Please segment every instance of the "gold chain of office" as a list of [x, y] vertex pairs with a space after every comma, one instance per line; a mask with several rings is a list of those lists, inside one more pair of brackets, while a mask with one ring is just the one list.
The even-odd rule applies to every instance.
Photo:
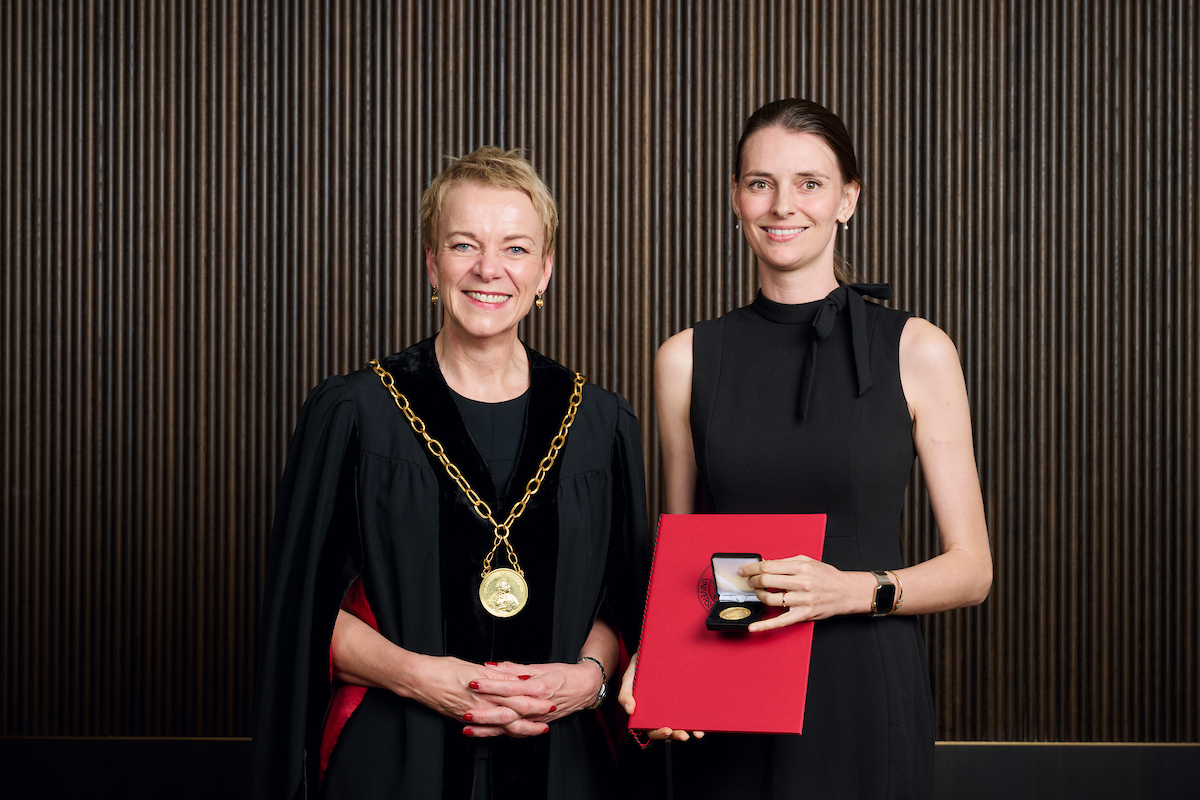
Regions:
[[542, 481], [553, 465], [565, 442], [581, 402], [585, 377], [576, 371], [573, 391], [568, 409], [545, 457], [541, 460], [537, 472], [526, 484], [524, 496], [513, 506], [503, 524], [496, 522], [488, 505], [470, 485], [460, 470], [447, 456], [441, 443], [428, 434], [424, 423], [411, 409], [408, 399], [396, 389], [392, 375], [382, 367], [378, 359], [372, 359], [369, 364], [393, 398], [396, 405], [419, 436], [423, 439], [431, 454], [435, 456], [472, 505], [476, 514], [494, 526], [494, 544], [483, 563], [481, 577], [485, 578], [491, 570], [491, 562], [501, 543], [505, 545], [508, 559], [514, 570], [523, 578], [524, 574], [509, 538], [511, 526], [524, 512], [531, 497], [540, 489]]

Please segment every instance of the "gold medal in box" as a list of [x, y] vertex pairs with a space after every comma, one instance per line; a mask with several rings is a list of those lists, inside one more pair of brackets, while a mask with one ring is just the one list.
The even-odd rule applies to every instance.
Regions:
[[746, 633], [750, 624], [761, 619], [765, 607], [757, 598], [747, 578], [738, 575], [738, 568], [762, 560], [760, 554], [742, 553], [714, 553], [711, 557], [711, 567], [717, 599], [709, 613], [706, 623], [707, 630], [728, 633]]
[[[574, 388], [567, 411], [546, 455], [541, 461], [537, 472], [526, 485], [524, 496], [513, 506], [503, 524], [496, 522], [489, 507], [470, 486], [460, 469], [451, 462], [440, 442], [430, 436], [424, 423], [411, 408], [408, 399], [396, 389], [392, 375], [384, 369], [378, 360], [372, 359], [369, 363], [416, 434], [422, 438], [430, 452], [436, 457], [473, 507], [476, 514], [495, 528], [493, 545], [483, 562], [478, 594], [483, 608], [490, 614], [499, 618], [513, 617], [524, 608], [529, 598], [529, 588], [509, 537], [512, 526], [523, 513], [561, 451], [580, 405], [585, 378], [581, 373], [575, 373]], [[492, 561], [502, 544], [511, 568], [492, 567]]]

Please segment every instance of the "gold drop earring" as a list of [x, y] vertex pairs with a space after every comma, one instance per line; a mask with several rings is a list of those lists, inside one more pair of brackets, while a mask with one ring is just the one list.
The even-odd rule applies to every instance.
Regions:
[[535, 305], [538, 309], [542, 309], [544, 306], [543, 293], [538, 291], [535, 302]]
[[436, 307], [439, 303], [439, 299], [438, 290], [436, 285], [434, 285], [431, 297], [431, 301], [432, 305]]

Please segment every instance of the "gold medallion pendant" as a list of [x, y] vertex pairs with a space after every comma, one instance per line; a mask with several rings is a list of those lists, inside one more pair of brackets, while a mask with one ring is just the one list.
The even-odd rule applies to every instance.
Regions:
[[[440, 442], [430, 436], [423, 421], [412, 410], [408, 400], [395, 386], [393, 377], [382, 366], [378, 360], [372, 359], [369, 363], [416, 434], [423, 439], [430, 453], [437, 459], [471, 504], [476, 515], [494, 527], [493, 546], [483, 561], [479, 594], [482, 606], [490, 614], [499, 618], [513, 617], [525, 607], [528, 597], [528, 586], [509, 537], [512, 524], [524, 513], [534, 494], [538, 491], [564, 445], [582, 400], [585, 377], [576, 372], [573, 391], [567, 411], [546, 455], [542, 460], [535, 475], [527, 482], [523, 497], [513, 506], [504, 522], [496, 522], [489, 506], [471, 487], [459, 468], [451, 462]], [[502, 544], [511, 568], [491, 568], [492, 561]]]
[[528, 599], [528, 586], [523, 577], [513, 570], [506, 568], [499, 568], [490, 571], [484, 576], [479, 588], [479, 596], [484, 609], [494, 616], [504, 618], [513, 616], [523, 609]]
[[734, 606], [722, 610], [718, 615], [723, 619], [733, 621], [739, 620], [748, 617], [751, 613], [749, 609], [743, 606]]

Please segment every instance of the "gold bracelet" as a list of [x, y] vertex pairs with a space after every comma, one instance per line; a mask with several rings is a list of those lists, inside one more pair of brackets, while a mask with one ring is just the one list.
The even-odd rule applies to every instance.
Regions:
[[893, 608], [891, 613], [895, 613], [899, 611], [903, 603], [903, 585], [897, 571], [889, 570], [888, 572], [893, 578], [897, 586], [897, 594]]

